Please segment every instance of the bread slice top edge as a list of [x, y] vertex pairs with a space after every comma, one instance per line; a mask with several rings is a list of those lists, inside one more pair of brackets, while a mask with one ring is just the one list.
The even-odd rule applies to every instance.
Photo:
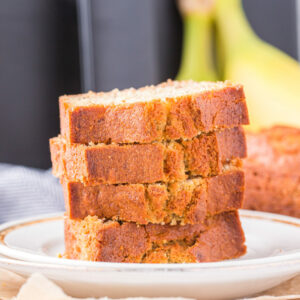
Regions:
[[85, 107], [98, 105], [105, 106], [130, 105], [131, 104], [156, 101], [167, 102], [171, 100], [175, 101], [183, 97], [191, 96], [196, 97], [201, 95], [217, 93], [232, 89], [233, 91], [232, 98], [236, 100], [244, 100], [245, 98], [243, 86], [239, 84], [235, 84], [230, 81], [220, 82], [198, 82], [190, 80], [184, 81], [175, 81], [170, 80], [156, 85], [146, 86], [138, 89], [132, 88], [121, 90], [115, 89], [108, 92], [90, 92], [83, 94], [61, 96], [59, 100], [62, 103], [66, 104], [70, 107]]

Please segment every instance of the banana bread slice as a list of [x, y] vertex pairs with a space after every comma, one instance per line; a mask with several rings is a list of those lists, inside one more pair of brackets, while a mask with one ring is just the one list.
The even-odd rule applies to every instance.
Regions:
[[111, 221], [104, 220], [89, 216], [82, 220], [73, 220], [65, 218], [65, 258], [94, 261], [117, 262], [144, 263], [180, 263], [209, 262], [235, 258], [242, 255], [246, 252], [246, 248], [244, 244], [245, 239], [237, 211], [233, 211], [220, 214], [210, 218], [206, 219], [204, 223], [195, 225], [174, 225], [176, 226], [151, 224], [145, 225], [138, 225], [134, 223]]
[[91, 185], [99, 183], [114, 184], [125, 183], [149, 183], [184, 180], [190, 176], [211, 176], [219, 174], [230, 161], [232, 165], [240, 166], [240, 158], [246, 157], [246, 145], [244, 132], [241, 127], [236, 127], [231, 129], [203, 134], [190, 140], [180, 141], [173, 141], [164, 143], [158, 142], [147, 144], [111, 145], [101, 144], [93, 145], [69, 144], [61, 137], [54, 138], [50, 140], [50, 148], [54, 175], [59, 177], [64, 176], [70, 180], [81, 181], [87, 185]]
[[165, 184], [154, 184], [108, 185], [102, 184], [95, 186], [84, 186], [82, 183], [70, 181], [62, 178], [62, 182], [67, 212], [67, 216], [72, 219], [83, 219], [89, 215], [95, 215], [101, 218], [133, 222], [140, 224], [146, 224], [150, 223], [159, 224], [197, 224], [203, 222], [207, 216], [213, 215], [225, 211], [230, 211], [240, 208], [242, 204], [244, 188], [244, 175], [243, 171], [237, 170], [232, 170], [220, 175], [208, 178], [195, 178], [190, 180]]
[[203, 131], [207, 132], [217, 128], [227, 128], [249, 123], [248, 114], [243, 87], [229, 82], [203, 82], [199, 83], [191, 81], [169, 81], [155, 86], [149, 86], [138, 89], [115, 90], [105, 93], [96, 93], [90, 92], [86, 94], [67, 96], [63, 96], [59, 98], [60, 111], [61, 133], [69, 143], [78, 143], [87, 144], [91, 142], [96, 143], [147, 143], [155, 141], [181, 139], [190, 139], [198, 135]]
[[248, 156], [244, 164], [246, 180], [245, 199], [244, 208], [288, 215], [296, 217], [300, 217], [300, 129], [296, 128], [280, 126], [276, 126], [271, 128], [262, 130], [257, 133], [247, 133], [248, 152]]

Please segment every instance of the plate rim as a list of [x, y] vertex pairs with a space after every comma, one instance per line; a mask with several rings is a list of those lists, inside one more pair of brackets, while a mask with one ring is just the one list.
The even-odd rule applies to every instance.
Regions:
[[[150, 264], [128, 263], [98, 262], [83, 261], [52, 257], [40, 254], [34, 254], [28, 251], [17, 248], [9, 247], [4, 241], [6, 235], [13, 230], [21, 226], [28, 226], [34, 223], [49, 222], [64, 218], [63, 212], [56, 213], [44, 214], [32, 217], [28, 217], [0, 224], [0, 255], [4, 255], [9, 259], [14, 260], [19, 262], [56, 265], [60, 267], [69, 267], [83, 269], [95, 269], [103, 271], [107, 270], [122, 271], [126, 270], [135, 271], [159, 271], [164, 270], [177, 271], [190, 271], [212, 269], [236, 269], [271, 265], [294, 264], [299, 264], [299, 272], [300, 270], [300, 249], [295, 249], [296, 252], [274, 256], [241, 260], [231, 260], [219, 262], [196, 263], [182, 264]], [[292, 226], [300, 227], [300, 219], [288, 216], [264, 212], [245, 210], [240, 209], [239, 213], [242, 218], [267, 220]], [[23, 258], [25, 253], [26, 259], [20, 258], [20, 254]]]

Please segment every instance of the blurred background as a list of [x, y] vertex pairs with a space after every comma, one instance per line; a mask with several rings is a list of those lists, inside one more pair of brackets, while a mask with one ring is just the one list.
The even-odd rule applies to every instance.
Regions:
[[[0, 126], [0, 162], [16, 164], [45, 169], [50, 168], [50, 157], [47, 140], [59, 133], [58, 102], [59, 95], [78, 93], [90, 90], [109, 90], [113, 88], [137, 87], [149, 84], [154, 84], [169, 78], [174, 78], [178, 71], [181, 57], [182, 43], [182, 20], [174, 0], [44, 0], [9, 0], [0, 3]], [[297, 35], [297, 0], [245, 0], [243, 3], [246, 14], [254, 30], [260, 37], [298, 60]]]

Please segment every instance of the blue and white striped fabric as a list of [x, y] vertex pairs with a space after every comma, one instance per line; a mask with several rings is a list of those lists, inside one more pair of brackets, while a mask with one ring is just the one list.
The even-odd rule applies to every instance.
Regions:
[[6, 164], [0, 164], [0, 223], [29, 216], [35, 216], [40, 214], [56, 212], [64, 210], [63, 192], [58, 179], [51, 174], [51, 170], [44, 171], [37, 169], [33, 169], [21, 166], [17, 166]]

